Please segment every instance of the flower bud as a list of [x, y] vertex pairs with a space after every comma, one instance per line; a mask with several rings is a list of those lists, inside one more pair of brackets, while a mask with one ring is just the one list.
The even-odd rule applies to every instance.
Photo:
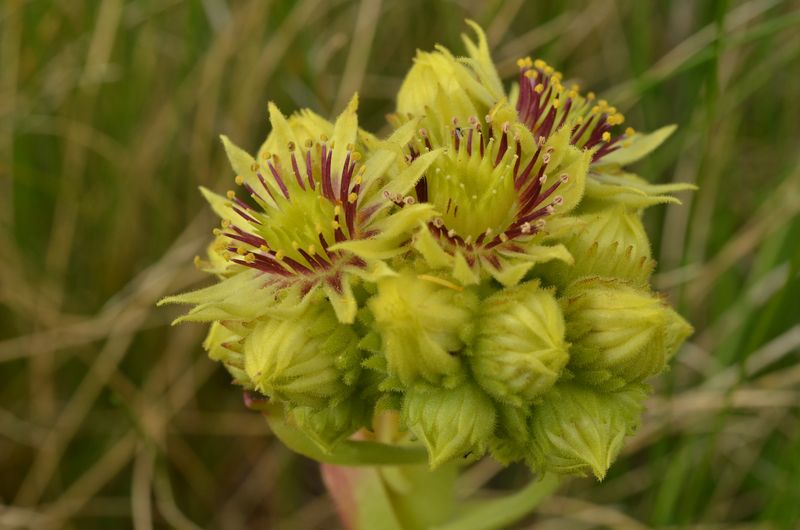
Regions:
[[402, 419], [410, 431], [425, 444], [428, 450], [430, 467], [434, 468], [448, 461], [458, 458], [477, 459], [485, 453], [495, 424], [495, 408], [490, 398], [475, 385], [465, 382], [452, 389], [447, 389], [424, 384], [415, 385], [406, 392], [402, 408]]
[[496, 400], [516, 406], [532, 403], [555, 384], [569, 358], [564, 338], [565, 330], [562, 312], [551, 290], [541, 288], [538, 281], [533, 281], [499, 291], [484, 300], [481, 305], [475, 342], [470, 351], [469, 360], [473, 375], [480, 386]]
[[596, 276], [626, 279], [638, 287], [646, 287], [650, 276], [655, 266], [655, 262], [651, 257], [649, 241], [638, 213], [620, 205], [573, 218], [570, 226], [561, 240], [574, 258], [574, 264], [552, 261], [542, 267], [542, 275], [552, 283], [561, 286], [566, 286], [578, 279]]
[[378, 293], [367, 302], [375, 318], [375, 325], [380, 334], [388, 372], [407, 387], [421, 379], [436, 384], [448, 376], [455, 376], [461, 371], [461, 361], [457, 355], [465, 346], [465, 337], [469, 334], [473, 313], [478, 303], [478, 297], [470, 290], [435, 282], [435, 277], [405, 274], [381, 279], [378, 284]]
[[330, 452], [340, 442], [348, 437], [362, 427], [367, 426], [370, 422], [372, 410], [372, 402], [354, 394], [344, 400], [327, 407], [320, 409], [306, 406], [292, 407], [288, 412], [289, 419], [293, 424], [310, 438], [325, 452]]
[[589, 470], [601, 481], [620, 450], [625, 436], [633, 433], [638, 425], [642, 403], [647, 394], [645, 385], [635, 385], [613, 393], [600, 392], [572, 383], [558, 385], [546, 394], [542, 402], [534, 408], [530, 422], [531, 444], [530, 464], [537, 470], [584, 475]]
[[662, 371], [669, 359], [692, 330], [688, 323], [660, 299], [617, 280], [593, 278], [576, 282], [567, 288], [561, 301], [567, 325], [567, 338], [571, 343], [569, 369], [582, 380], [590, 384], [600, 386], [605, 390], [612, 390], [633, 382], [639, 382]]
[[259, 321], [244, 343], [245, 369], [257, 390], [271, 397], [295, 404], [321, 408], [346, 397], [358, 376], [360, 356], [357, 346], [358, 338], [351, 326], [339, 323], [333, 309], [328, 304], [318, 304], [310, 306], [296, 318], [287, 319], [271, 318]]

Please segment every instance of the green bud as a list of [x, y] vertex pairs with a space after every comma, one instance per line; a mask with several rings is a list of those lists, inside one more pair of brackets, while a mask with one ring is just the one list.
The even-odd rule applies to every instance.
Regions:
[[244, 343], [245, 369], [257, 390], [269, 396], [295, 404], [321, 408], [346, 397], [358, 376], [360, 356], [357, 346], [358, 338], [351, 326], [339, 322], [333, 309], [327, 304], [310, 305], [299, 317], [288, 319], [271, 318], [259, 321]]
[[324, 452], [331, 452], [337, 444], [348, 437], [362, 427], [369, 425], [372, 412], [372, 402], [357, 395], [352, 395], [344, 400], [322, 409], [316, 409], [308, 406], [292, 407], [288, 412], [290, 421], [316, 443]]
[[485, 453], [495, 424], [495, 408], [490, 398], [481, 391], [477, 386], [465, 382], [452, 389], [446, 389], [423, 384], [415, 385], [406, 392], [401, 412], [403, 421], [410, 431], [425, 444], [428, 450], [430, 466], [434, 468], [456, 458], [477, 459]]
[[563, 315], [551, 289], [542, 289], [537, 280], [499, 291], [483, 301], [480, 309], [475, 343], [470, 350], [469, 361], [476, 381], [496, 400], [518, 406], [532, 403], [555, 384], [569, 358], [564, 338], [565, 330]]
[[631, 287], [617, 280], [595, 278], [579, 281], [567, 288], [561, 301], [567, 325], [567, 339], [572, 343], [569, 369], [583, 381], [610, 390], [621, 387], [628, 383], [639, 382], [664, 370], [669, 359], [692, 330], [691, 326], [662, 300], [646, 292]]
[[638, 287], [646, 287], [656, 263], [651, 257], [650, 244], [638, 213], [620, 205], [570, 219], [569, 227], [559, 241], [563, 243], [574, 259], [574, 264], [554, 261], [549, 262], [541, 267], [541, 274], [551, 282], [560, 286], [566, 286], [578, 279], [597, 276], [626, 279]]
[[[234, 382], [248, 389], [252, 389], [253, 385], [245, 369], [245, 361], [243, 351], [243, 336], [249, 333], [241, 324], [233, 322], [217, 322], [212, 323], [203, 344], [204, 349], [208, 352], [209, 359], [222, 363], [233, 378]], [[236, 331], [230, 328], [241, 328]]]
[[395, 377], [406, 387], [422, 379], [435, 384], [457, 376], [461, 370], [461, 361], [456, 354], [465, 348], [465, 337], [469, 334], [473, 313], [478, 304], [478, 297], [471, 290], [447, 286], [434, 282], [433, 277], [404, 274], [379, 280], [377, 295], [369, 300], [368, 305], [375, 318], [375, 325], [380, 334], [389, 375]]
[[587, 471], [592, 473], [601, 481], [621, 449], [625, 436], [633, 433], [638, 425], [643, 401], [647, 394], [645, 385], [635, 385], [614, 393], [598, 392], [580, 385], [567, 383], [555, 386], [534, 409], [530, 420], [531, 450], [530, 464], [537, 470], [584, 475]]

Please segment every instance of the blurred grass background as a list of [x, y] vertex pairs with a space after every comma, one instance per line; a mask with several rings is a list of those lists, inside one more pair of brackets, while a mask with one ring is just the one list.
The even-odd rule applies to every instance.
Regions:
[[[306, 106], [333, 117], [355, 89], [361, 93], [363, 125], [385, 131], [384, 115], [416, 48], [430, 49], [436, 41], [458, 50], [466, 16], [486, 27], [502, 75], [513, 76], [515, 58], [529, 54], [542, 57], [615, 103], [638, 130], [678, 122], [680, 131], [638, 170], [653, 181], [694, 181], [701, 190], [682, 196], [684, 207], [652, 208], [645, 217], [660, 266], [654, 281], [697, 329], [659, 386], [641, 429], [603, 484], [573, 479], [520, 528], [557, 529], [617, 528], [800, 529], [800, 39], [800, 2], [791, 0], [560, 1], [300, 0], [4, 0], [0, 5], [0, 528], [212, 528], [327, 529], [339, 527], [314, 465], [290, 453], [271, 437], [263, 420], [244, 409], [224, 370], [209, 362], [199, 346], [205, 329], [197, 325], [167, 326], [179, 309], [155, 309], [157, 298], [207, 281], [190, 263], [208, 240], [213, 221], [196, 188], [228, 189], [232, 176], [217, 138], [221, 132], [254, 150], [267, 132], [266, 101], [272, 98], [286, 111]], [[464, 489], [513, 487], [523, 473], [482, 463], [464, 476]]]

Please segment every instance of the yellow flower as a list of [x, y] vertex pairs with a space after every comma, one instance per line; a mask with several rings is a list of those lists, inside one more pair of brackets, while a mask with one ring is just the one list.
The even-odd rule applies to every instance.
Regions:
[[291, 310], [320, 290], [329, 298], [341, 322], [353, 322], [357, 306], [352, 289], [353, 278], [366, 272], [368, 263], [347, 249], [345, 243], [357, 241], [362, 249], [384, 258], [403, 252], [411, 229], [432, 216], [433, 208], [426, 204], [413, 204], [413, 198], [402, 202], [403, 208], [394, 207], [398, 197], [405, 197], [439, 152], [433, 151], [407, 164], [400, 148], [415, 132], [415, 122], [410, 122], [383, 143], [358, 132], [357, 100], [356, 96], [333, 125], [308, 111], [288, 120], [270, 103], [271, 133], [256, 160], [223, 136], [226, 152], [237, 175], [234, 181], [246, 191], [246, 197], [229, 190], [226, 197], [201, 189], [214, 210], [222, 219], [215, 244], [226, 263], [216, 260], [215, 269], [223, 278], [219, 284], [190, 293], [166, 298], [162, 303], [187, 303], [196, 305], [182, 320], [210, 321], [228, 319], [250, 320], [271, 312]]
[[398, 96], [397, 119], [409, 116], [425, 116], [424, 124], [430, 126], [430, 121], [454, 119], [463, 123], [472, 116], [483, 116], [499, 106], [512, 106], [513, 118], [506, 115], [504, 119], [523, 123], [532, 134], [535, 142], [545, 142], [564, 127], [569, 130], [569, 144], [592, 152], [592, 158], [586, 192], [589, 197], [622, 203], [628, 206], [639, 208], [678, 200], [668, 194], [694, 187], [690, 185], [678, 184], [654, 186], [636, 176], [623, 171], [622, 167], [641, 159], [655, 149], [674, 132], [675, 126], [666, 126], [650, 134], [642, 134], [623, 126], [626, 118], [613, 105], [590, 92], [583, 94], [577, 84], [565, 83], [563, 74], [540, 59], [523, 58], [517, 61], [519, 72], [517, 83], [506, 93], [491, 58], [486, 38], [481, 28], [473, 22], [468, 22], [475, 32], [477, 40], [462, 36], [468, 53], [466, 57], [456, 57], [444, 47], [437, 46], [435, 52], [419, 52], [414, 65], [406, 77]]

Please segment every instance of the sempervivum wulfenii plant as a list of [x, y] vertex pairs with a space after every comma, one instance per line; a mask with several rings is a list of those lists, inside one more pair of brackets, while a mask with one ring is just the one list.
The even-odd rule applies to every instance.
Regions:
[[[240, 190], [221, 195], [202, 189], [222, 223], [200, 266], [219, 278], [213, 286], [163, 300], [194, 305], [180, 320], [212, 323], [204, 345], [212, 359], [221, 361], [246, 393], [247, 403], [264, 411], [276, 435], [294, 450], [324, 462], [342, 465], [414, 464], [427, 459], [430, 471], [410, 466], [395, 469], [403, 478], [372, 469], [346, 481], [353, 491], [343, 517], [352, 525], [369, 529], [376, 512], [397, 522], [398, 528], [423, 528], [448, 521], [455, 513], [451, 496], [455, 467], [488, 455], [505, 464], [524, 462], [538, 475], [589, 473], [601, 480], [640, 419], [648, 379], [662, 372], [692, 328], [648, 285], [654, 264], [640, 214], [645, 207], [676, 201], [669, 193], [688, 188], [682, 185], [652, 185], [624, 168], [656, 148], [674, 129], [669, 126], [647, 135], [623, 127], [624, 117], [607, 102], [583, 92], [542, 60], [520, 59], [518, 79], [507, 91], [497, 74], [482, 30], [473, 24], [478, 40], [464, 39], [468, 55], [459, 58], [443, 47], [419, 53], [400, 90], [391, 135], [382, 140], [358, 128], [356, 97], [333, 124], [307, 110], [286, 117], [270, 104], [271, 133], [254, 158], [222, 137]], [[532, 507], [540, 496], [532, 490], [500, 521], [479, 528], [498, 527]], [[439, 486], [429, 501], [413, 499], [432, 487]]]

